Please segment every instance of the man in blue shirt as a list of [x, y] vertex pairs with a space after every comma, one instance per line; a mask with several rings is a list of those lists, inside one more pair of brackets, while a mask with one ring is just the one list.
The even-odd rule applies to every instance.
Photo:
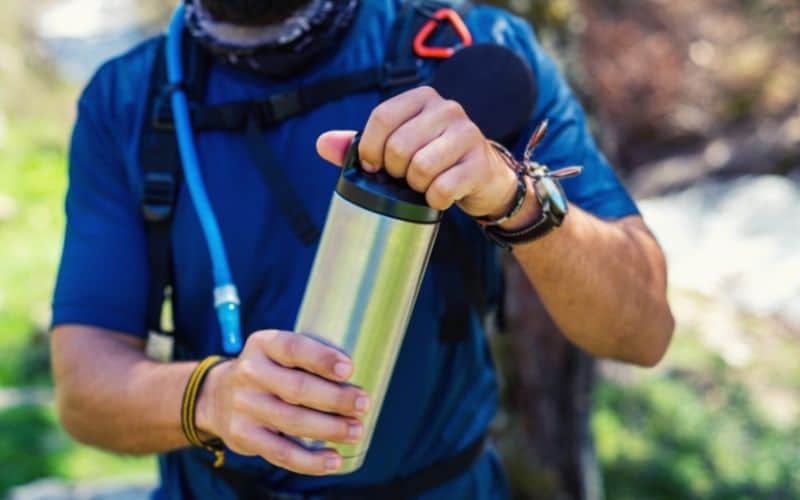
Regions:
[[[196, 426], [204, 439], [220, 438], [228, 450], [223, 470], [214, 470], [207, 450], [190, 447], [181, 427], [181, 397], [198, 360], [220, 352], [219, 332], [209, 291], [213, 286], [209, 258], [196, 214], [185, 190], [180, 191], [172, 224], [176, 338], [184, 353], [183, 360], [160, 364], [144, 356], [148, 281], [147, 237], [138, 202], [142, 187], [138, 148], [147, 109], [148, 82], [159, 44], [151, 40], [102, 66], [83, 93], [72, 140], [66, 236], [53, 306], [52, 354], [60, 414], [65, 428], [80, 441], [123, 453], [159, 453], [162, 482], [158, 498], [221, 498], [255, 496], [255, 490], [321, 496], [335, 488], [389, 485], [457, 454], [482, 437], [498, 406], [495, 375], [478, 312], [470, 310], [462, 342], [442, 341], [439, 320], [449, 284], [433, 263], [425, 277], [364, 466], [353, 474], [335, 475], [342, 459], [332, 450], [309, 451], [283, 436], [299, 435], [336, 442], [356, 442], [363, 436], [359, 418], [371, 409], [369, 395], [343, 384], [354, 369], [347, 356], [291, 331], [316, 249], [297, 240], [253, 164], [241, 134], [213, 130], [197, 136], [202, 174], [225, 241], [241, 298], [246, 345], [240, 355], [211, 369], [197, 399]], [[465, 19], [475, 41], [506, 45], [531, 66], [540, 93], [524, 137], [530, 137], [538, 123], [548, 118], [551, 132], [540, 142], [536, 160], [555, 168], [580, 164], [584, 174], [562, 183], [571, 207], [560, 228], [513, 245], [513, 252], [557, 324], [570, 340], [592, 354], [649, 366], [659, 362], [667, 347], [674, 324], [667, 303], [664, 257], [623, 187], [589, 135], [581, 107], [525, 22], [495, 7], [473, 7]], [[264, 131], [263, 135], [314, 221], [322, 225], [338, 171], [327, 163], [341, 164], [354, 130], [363, 129], [359, 150], [365, 170], [385, 169], [423, 194], [433, 208], [450, 210], [474, 235], [460, 252], [492, 254], [493, 248], [472, 218], [500, 219], [513, 212], [499, 227], [506, 235], [524, 231], [543, 214], [531, 179], [525, 179], [528, 194], [519, 210], [510, 211], [517, 198], [518, 179], [506, 158], [490, 144], [460, 106], [421, 86], [381, 103], [378, 91], [364, 91], [330, 103]], [[398, 5], [394, 0], [289, 0], [285, 2], [198, 0], [188, 3], [192, 36], [220, 56], [210, 69], [206, 102], [212, 104], [263, 97], [349, 71], [375, 66], [382, 60]], [[421, 498], [502, 498], [507, 494], [499, 460], [489, 448], [457, 475], [416, 495]], [[239, 486], [228, 479], [235, 472]]]

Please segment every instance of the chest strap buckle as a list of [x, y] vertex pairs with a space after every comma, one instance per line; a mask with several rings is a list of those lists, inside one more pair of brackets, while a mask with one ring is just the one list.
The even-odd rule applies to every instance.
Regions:
[[167, 172], [147, 172], [144, 179], [142, 202], [142, 210], [145, 220], [152, 223], [163, 222], [171, 218], [176, 195], [176, 180], [174, 174]]

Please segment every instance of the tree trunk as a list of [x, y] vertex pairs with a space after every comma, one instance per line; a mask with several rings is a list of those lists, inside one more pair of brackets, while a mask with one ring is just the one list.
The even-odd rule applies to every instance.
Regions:
[[505, 461], [515, 498], [595, 500], [602, 498], [602, 488], [590, 431], [591, 394], [594, 378], [594, 359], [568, 342], [551, 320], [517, 262], [509, 255], [503, 260], [506, 287], [501, 334], [495, 336], [496, 351], [502, 374], [504, 408], [498, 421], [497, 440]]

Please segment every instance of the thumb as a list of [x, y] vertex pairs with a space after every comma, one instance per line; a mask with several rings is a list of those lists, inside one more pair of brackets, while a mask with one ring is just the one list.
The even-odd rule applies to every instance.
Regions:
[[326, 132], [319, 136], [316, 145], [318, 154], [324, 159], [338, 166], [343, 166], [347, 151], [356, 133], [355, 131], [350, 131], [334, 130]]

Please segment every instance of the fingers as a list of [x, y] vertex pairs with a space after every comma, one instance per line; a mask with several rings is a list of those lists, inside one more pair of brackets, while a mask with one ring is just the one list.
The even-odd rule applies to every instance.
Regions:
[[[383, 166], [389, 174], [397, 178], [402, 178], [406, 176], [409, 165], [417, 152], [430, 143], [437, 140], [448, 131], [448, 127], [457, 122], [458, 118], [463, 115], [463, 108], [454, 101], [438, 99], [427, 104], [422, 112], [403, 124], [399, 128], [392, 132], [386, 142], [383, 158]], [[458, 148], [458, 152], [451, 152], [450, 156], [457, 154], [455, 161], [466, 151], [464, 143], [451, 142], [450, 146]], [[429, 158], [438, 164], [442, 162], [438, 158]], [[452, 162], [445, 166], [452, 165]], [[451, 138], [453, 134], [448, 134]]]
[[332, 383], [312, 374], [300, 370], [288, 369], [274, 364], [269, 371], [263, 387], [289, 404], [299, 405], [325, 412], [347, 416], [358, 417], [363, 416], [369, 405], [369, 399], [364, 391], [352, 386]]
[[353, 371], [352, 363], [346, 355], [335, 349], [307, 336], [300, 334], [275, 330], [265, 330], [254, 334], [247, 340], [257, 343], [262, 351], [272, 360], [285, 367], [292, 368], [299, 368], [333, 381], [342, 382], [349, 378]]
[[306, 408], [289, 404], [275, 397], [254, 391], [239, 393], [234, 403], [236, 410], [247, 413], [266, 428], [292, 436], [342, 443], [354, 443], [359, 441], [363, 435], [363, 426], [357, 419], [335, 416]]
[[255, 387], [268, 394], [273, 394], [285, 402], [325, 412], [351, 417], [362, 417], [369, 409], [370, 403], [369, 398], [363, 390], [349, 385], [331, 382], [320, 377], [302, 370], [286, 368], [275, 363], [268, 359], [253, 357], [240, 361], [237, 371], [242, 385]]
[[426, 192], [435, 178], [445, 171], [458, 163], [469, 150], [469, 142], [463, 140], [462, 127], [449, 128], [440, 136], [414, 153], [407, 170], [405, 174], [406, 180], [411, 188], [422, 193]]
[[322, 158], [331, 163], [338, 166], [343, 166], [348, 149], [356, 133], [353, 131], [340, 131], [339, 130], [326, 132], [319, 136], [316, 144], [317, 152]]
[[475, 185], [481, 179], [472, 172], [481, 167], [474, 164], [474, 161], [468, 157], [463, 161], [447, 170], [434, 179], [425, 193], [426, 201], [432, 208], [442, 211], [446, 210], [456, 202], [475, 190]]
[[312, 451], [303, 447], [289, 439], [265, 429], [254, 426], [243, 425], [240, 429], [236, 430], [233, 447], [229, 444], [235, 452], [237, 444], [244, 444], [251, 454], [259, 455], [272, 464], [296, 473], [319, 476], [333, 473], [341, 467], [342, 461], [341, 456], [333, 450], [324, 450]]
[[403, 124], [422, 112], [425, 107], [426, 103], [435, 101], [438, 97], [436, 91], [429, 87], [419, 87], [412, 90], [405, 92], [386, 101], [374, 109], [368, 120], [359, 143], [359, 155], [364, 169], [373, 172], [377, 171], [383, 164], [385, 148], [390, 135]]
[[346, 355], [309, 337], [296, 333], [272, 330], [264, 330], [251, 335], [238, 359], [232, 361], [225, 373], [223, 395], [220, 403], [224, 408], [218, 434], [232, 450], [245, 455], [258, 455], [277, 466], [302, 474], [317, 475], [333, 473], [341, 467], [342, 458], [334, 450], [308, 450], [282, 435], [297, 436], [325, 442], [355, 443], [362, 439], [365, 432], [359, 418], [369, 410], [369, 399], [363, 390], [345, 383], [352, 373], [352, 364]]

